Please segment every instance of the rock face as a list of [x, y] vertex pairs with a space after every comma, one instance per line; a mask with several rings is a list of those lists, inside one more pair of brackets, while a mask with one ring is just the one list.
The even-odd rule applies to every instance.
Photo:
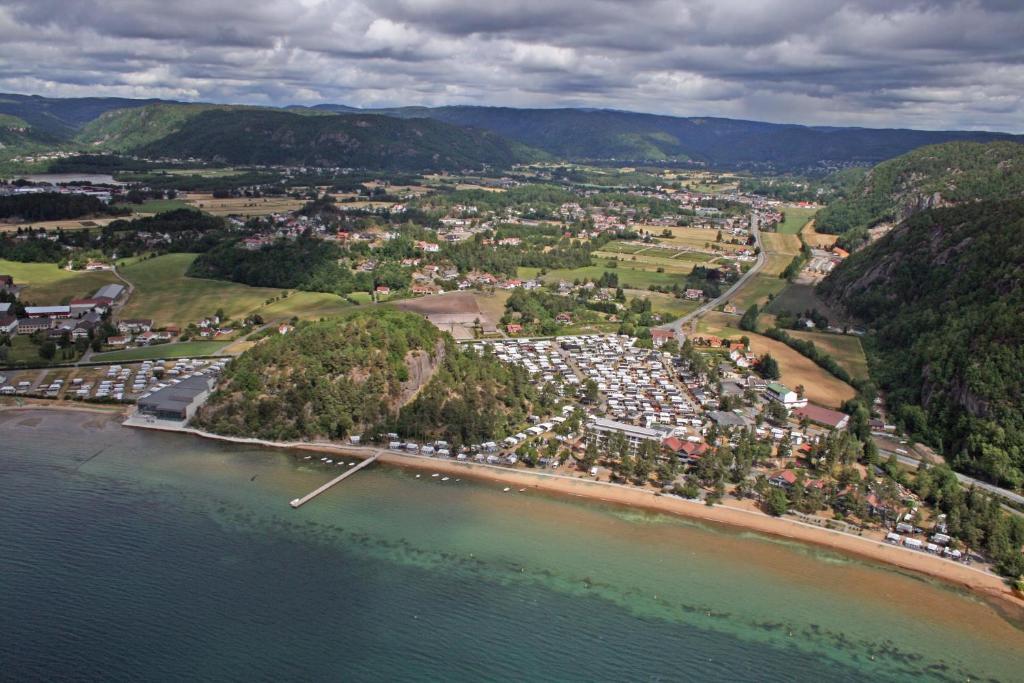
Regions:
[[980, 200], [1002, 200], [1024, 197], [1024, 145], [1012, 142], [975, 143], [955, 142], [921, 148], [902, 156], [882, 163], [868, 172], [847, 198], [834, 203], [819, 213], [815, 228], [820, 232], [846, 234], [863, 231], [881, 223], [899, 223], [922, 211], [949, 207]]

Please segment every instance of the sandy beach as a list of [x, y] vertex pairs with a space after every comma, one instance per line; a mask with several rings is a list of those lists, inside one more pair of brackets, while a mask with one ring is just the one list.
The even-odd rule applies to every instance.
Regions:
[[652, 490], [546, 472], [435, 458], [368, 447], [319, 442], [301, 442], [279, 443], [256, 439], [227, 437], [189, 428], [177, 428], [128, 419], [124, 426], [183, 432], [210, 439], [267, 447], [333, 453], [343, 453], [362, 458], [379, 452], [379, 461], [390, 465], [498, 482], [510, 487], [509, 495], [521, 494], [519, 489], [582, 498], [700, 520], [810, 544], [929, 577], [972, 592], [986, 599], [1014, 623], [1024, 623], [1024, 597], [1012, 590], [1001, 577], [986, 570], [868, 538], [809, 524], [788, 517], [772, 517], [758, 511], [727, 504], [708, 506], [701, 502], [658, 493]]

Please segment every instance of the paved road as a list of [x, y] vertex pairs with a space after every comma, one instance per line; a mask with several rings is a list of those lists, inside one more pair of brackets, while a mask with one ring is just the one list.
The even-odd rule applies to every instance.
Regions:
[[[1019, 506], [1024, 506], [1024, 496], [958, 472], [953, 472], [960, 483], [967, 487], [975, 486], [984, 491]], [[885, 448], [879, 448], [879, 453], [886, 457], [895, 455], [899, 463], [916, 468], [920, 462], [920, 458], [910, 454], [901, 454]], [[1020, 516], [1024, 516], [1024, 512], [1005, 506], [1003, 507], [1009, 511]]]
[[762, 247], [753, 266], [736, 281], [731, 287], [718, 297], [705, 303], [690, 313], [676, 320], [661, 327], [660, 329], [671, 329], [678, 333], [682, 331], [684, 326], [708, 312], [725, 303], [742, 287], [763, 268], [767, 260], [767, 255], [764, 251], [760, 238], [759, 229], [759, 218], [756, 212], [752, 210], [750, 221], [751, 234], [755, 237], [755, 247]]

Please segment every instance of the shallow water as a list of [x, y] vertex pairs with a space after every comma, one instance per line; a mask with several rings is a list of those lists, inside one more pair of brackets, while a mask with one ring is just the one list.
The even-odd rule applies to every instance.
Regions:
[[41, 412], [0, 414], [0, 574], [3, 584], [0, 596], [0, 680], [342, 679], [741, 680], [1021, 680], [1024, 634], [980, 600], [931, 582], [806, 546], [637, 511], [527, 493], [503, 493], [501, 484], [431, 478], [413, 471], [374, 465], [297, 511], [286, 504], [339, 471], [280, 451], [234, 446], [183, 436], [123, 429], [100, 415]]

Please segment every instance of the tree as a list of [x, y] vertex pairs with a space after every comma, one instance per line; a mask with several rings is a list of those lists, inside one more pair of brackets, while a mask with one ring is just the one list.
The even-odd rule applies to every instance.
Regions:
[[597, 403], [599, 398], [599, 390], [596, 382], [588, 379], [585, 383], [584, 388], [584, 394], [583, 398], [586, 403], [591, 404]]
[[766, 353], [759, 358], [755, 364], [755, 369], [763, 378], [771, 380], [778, 380], [781, 376], [781, 372], [777, 362], [770, 354]]
[[[740, 329], [748, 331], [757, 331], [757, 323], [760, 312], [757, 304], [752, 304], [744, 313], [740, 320], [739, 325]], [[745, 346], [749, 345], [749, 339], [746, 340]]]
[[48, 361], [53, 359], [56, 353], [57, 347], [55, 342], [48, 340], [41, 345], [38, 352], [40, 357]]
[[780, 487], [771, 486], [765, 498], [765, 509], [768, 514], [775, 516], [782, 516], [788, 511], [789, 501], [784, 491]]

